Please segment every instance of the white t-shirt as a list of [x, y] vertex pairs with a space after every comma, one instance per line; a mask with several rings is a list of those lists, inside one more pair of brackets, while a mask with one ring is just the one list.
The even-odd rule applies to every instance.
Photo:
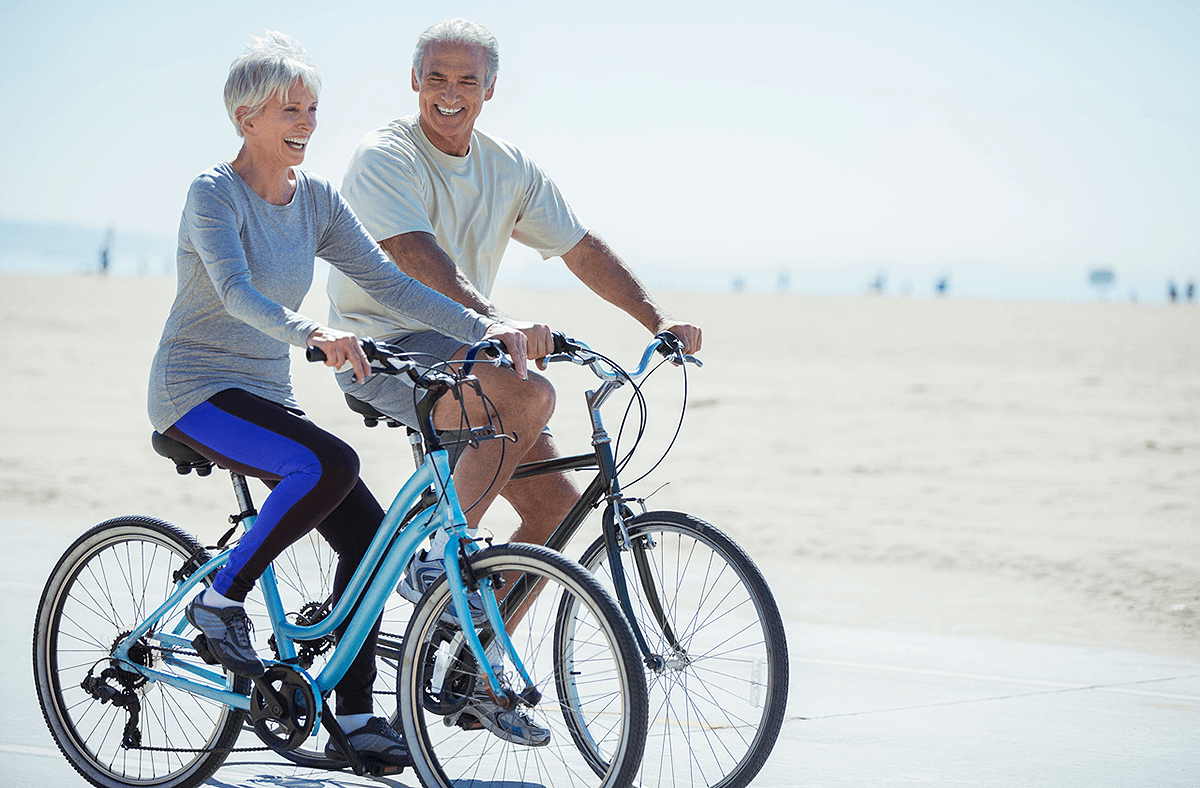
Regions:
[[[429, 232], [481, 294], [489, 296], [510, 237], [538, 251], [544, 258], [560, 256], [575, 246], [587, 232], [550, 178], [517, 148], [475, 129], [467, 156], [451, 156], [437, 149], [422, 132], [417, 115], [397, 120], [365, 137], [353, 154], [344, 178], [341, 193], [370, 235], [378, 241], [409, 232]], [[429, 326], [384, 307], [336, 269], [330, 271], [327, 289], [330, 301], [331, 327], [379, 338], [426, 330]]]

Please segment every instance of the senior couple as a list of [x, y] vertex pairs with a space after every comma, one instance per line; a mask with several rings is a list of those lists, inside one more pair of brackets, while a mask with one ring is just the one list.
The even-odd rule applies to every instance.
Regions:
[[[333, 594], [341, 595], [383, 518], [383, 510], [359, 478], [358, 457], [349, 445], [313, 424], [298, 407], [289, 382], [289, 345], [321, 347], [345, 390], [406, 424], [416, 426], [412, 386], [405, 376], [372, 376], [357, 337], [372, 336], [441, 360], [461, 359], [468, 344], [487, 337], [507, 344], [517, 371], [476, 367], [483, 391], [518, 442], [502, 451], [495, 440], [465, 451], [454, 468], [455, 485], [463, 501], [480, 501], [466, 515], [473, 530], [497, 493], [505, 497], [521, 517], [513, 540], [543, 543], [580, 494], [565, 474], [509, 482], [517, 463], [559, 455], [547, 426], [556, 397], [550, 382], [526, 366], [553, 350], [549, 326], [507, 316], [488, 298], [509, 237], [563, 262], [593, 292], [622, 309], [652, 333], [672, 331], [690, 354], [701, 349], [700, 328], [673, 318], [658, 305], [626, 264], [577, 218], [551, 179], [516, 147], [475, 129], [476, 119], [497, 88], [498, 45], [491, 33], [473, 22], [457, 19], [438, 23], [419, 36], [410, 75], [420, 111], [367, 135], [352, 156], [339, 194], [325, 179], [299, 169], [317, 126], [320, 72], [295, 40], [275, 32], [253, 40], [232, 65], [225, 89], [225, 106], [243, 144], [235, 157], [200, 174], [189, 188], [178, 234], [178, 290], [150, 371], [149, 412], [154, 428], [225, 467], [264, 480], [271, 488], [254, 526], [242, 539], [212, 585], [188, 603], [187, 618], [205, 634], [216, 659], [234, 672], [254, 677], [266, 670], [251, 642], [243, 601], [271, 560], [312, 529], [317, 528], [339, 555]], [[336, 718], [359, 757], [394, 766], [412, 763], [403, 738], [372, 710], [377, 624], [337, 691]], [[505, 710], [480, 691], [460, 714], [461, 722], [529, 746], [546, 745], [550, 736], [520, 711]], [[443, 572], [444, 537], [413, 558], [399, 590], [414, 602]], [[315, 256], [329, 261], [330, 318], [323, 324], [296, 312], [311, 284]], [[434, 416], [438, 427], [457, 427], [460, 404], [447, 402]], [[483, 415], [480, 399], [466, 399], [471, 417]], [[331, 742], [326, 755], [343, 758]]]

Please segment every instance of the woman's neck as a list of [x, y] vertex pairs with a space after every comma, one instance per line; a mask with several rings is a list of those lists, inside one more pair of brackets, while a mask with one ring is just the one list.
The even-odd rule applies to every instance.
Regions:
[[296, 191], [297, 183], [291, 167], [277, 162], [264, 162], [260, 156], [255, 156], [249, 145], [244, 144], [231, 164], [233, 168], [251, 189], [268, 203], [276, 205], [286, 205], [290, 203]]

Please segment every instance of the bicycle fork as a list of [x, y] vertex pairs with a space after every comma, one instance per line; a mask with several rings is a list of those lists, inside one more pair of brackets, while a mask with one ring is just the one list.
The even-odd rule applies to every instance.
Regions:
[[[608, 491], [603, 518], [603, 534], [617, 600], [632, 630], [646, 666], [657, 673], [669, 667], [677, 668], [686, 662], [686, 651], [669, 622], [647, 554], [651, 546], [644, 540], [632, 541], [625, 523], [630, 514], [616, 478], [615, 463], [610, 437], [603, 426], [599, 411], [603, 402], [619, 386], [619, 382], [607, 382], [586, 395], [593, 428], [592, 441], [605, 487]], [[668, 658], [652, 650], [634, 610], [621, 554], [625, 550], [630, 552], [647, 606], [671, 653]]]

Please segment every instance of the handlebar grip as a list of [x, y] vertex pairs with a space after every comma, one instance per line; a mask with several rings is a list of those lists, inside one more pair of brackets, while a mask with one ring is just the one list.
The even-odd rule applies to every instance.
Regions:
[[674, 334], [668, 331], [663, 331], [654, 337], [660, 342], [656, 352], [665, 357], [669, 357], [673, 355], [678, 355], [682, 356], [683, 346], [682, 340]]
[[[369, 337], [358, 340], [368, 360], [374, 361], [377, 357], [377, 349], [375, 340]], [[321, 348], [314, 346], [308, 346], [305, 352], [306, 360], [310, 362], [324, 362], [327, 358], [325, 353]]]

